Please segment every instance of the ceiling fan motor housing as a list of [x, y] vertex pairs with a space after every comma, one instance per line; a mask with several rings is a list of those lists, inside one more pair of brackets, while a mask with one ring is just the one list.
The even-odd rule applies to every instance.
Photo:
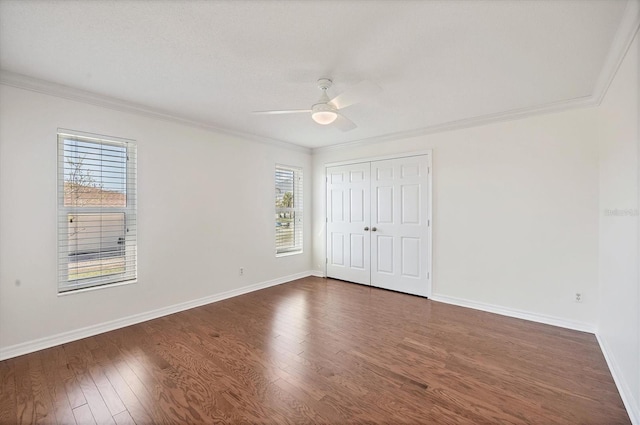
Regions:
[[325, 90], [329, 89], [332, 85], [332, 80], [327, 78], [319, 78], [317, 82], [318, 86], [321, 90]]

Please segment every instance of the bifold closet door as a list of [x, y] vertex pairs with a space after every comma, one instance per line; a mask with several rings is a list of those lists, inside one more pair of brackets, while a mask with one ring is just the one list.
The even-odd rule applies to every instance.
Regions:
[[430, 257], [428, 239], [429, 224], [428, 185], [429, 164], [426, 156], [411, 157], [371, 162], [371, 285], [379, 287], [422, 296], [430, 296], [428, 288]]
[[370, 215], [370, 162], [327, 168], [327, 221], [326, 225], [327, 243], [327, 276], [348, 281], [364, 284], [370, 284], [370, 233], [369, 229]]

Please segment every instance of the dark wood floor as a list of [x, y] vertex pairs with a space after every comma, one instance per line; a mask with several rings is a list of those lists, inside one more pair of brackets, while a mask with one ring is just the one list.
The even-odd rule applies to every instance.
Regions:
[[0, 362], [0, 423], [115, 424], [208, 423], [409, 423], [624, 424], [630, 422], [601, 352], [593, 335], [447, 305], [420, 298], [333, 280], [308, 278], [49, 349]]

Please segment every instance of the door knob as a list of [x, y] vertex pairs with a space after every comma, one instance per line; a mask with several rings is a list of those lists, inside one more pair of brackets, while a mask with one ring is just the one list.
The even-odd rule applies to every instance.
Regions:
[[370, 229], [374, 232], [378, 229], [376, 227], [372, 227], [372, 229]]
[[369, 229], [369, 227], [364, 227], [364, 231], [368, 231]]

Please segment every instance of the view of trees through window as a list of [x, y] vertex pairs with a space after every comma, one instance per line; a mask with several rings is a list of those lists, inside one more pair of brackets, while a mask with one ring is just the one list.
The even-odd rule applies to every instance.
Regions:
[[302, 228], [301, 225], [301, 170], [280, 167], [276, 167], [275, 184], [276, 194], [275, 199], [276, 253], [295, 251], [301, 249]]
[[126, 216], [123, 210], [127, 205], [127, 154], [126, 147], [70, 138], [64, 140], [63, 146], [64, 164], [64, 182], [63, 205], [67, 210], [66, 218], [67, 222], [67, 281], [75, 281], [124, 273], [126, 266], [125, 244], [126, 236]]

